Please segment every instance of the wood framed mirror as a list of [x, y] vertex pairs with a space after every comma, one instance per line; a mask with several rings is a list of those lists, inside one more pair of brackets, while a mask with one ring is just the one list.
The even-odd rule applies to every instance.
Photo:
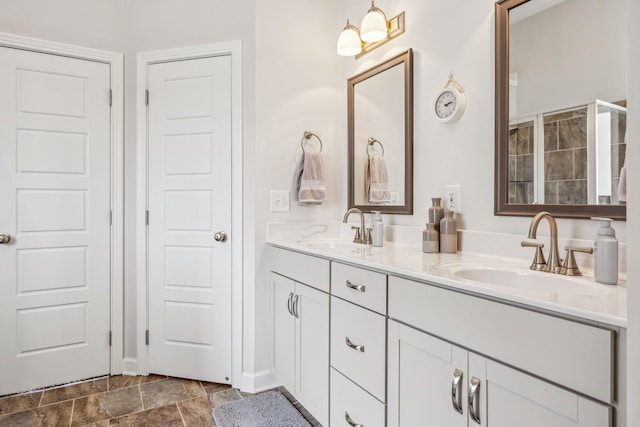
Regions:
[[[389, 214], [413, 214], [413, 76], [412, 49], [406, 51], [348, 79], [347, 83], [348, 105], [348, 206], [360, 209], [364, 212], [378, 211]], [[382, 169], [386, 170], [386, 183], [380, 174]]]
[[626, 35], [625, 0], [500, 0], [495, 5], [495, 211], [496, 215], [531, 216], [540, 211], [548, 211], [558, 217], [586, 218], [596, 216], [626, 220], [626, 199], [618, 191], [626, 150]]

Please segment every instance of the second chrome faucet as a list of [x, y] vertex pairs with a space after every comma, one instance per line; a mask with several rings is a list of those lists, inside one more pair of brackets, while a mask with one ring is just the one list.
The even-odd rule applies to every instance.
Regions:
[[356, 243], [368, 244], [371, 243], [371, 238], [370, 229], [365, 229], [365, 218], [363, 213], [360, 209], [356, 208], [350, 208], [345, 212], [343, 219], [343, 223], [347, 223], [348, 218], [351, 213], [357, 213], [360, 217], [361, 225], [360, 227], [352, 226], [352, 229], [356, 230], [353, 242]]
[[538, 225], [542, 219], [547, 219], [550, 231], [550, 246], [548, 259], [546, 262], [542, 250], [544, 244], [526, 241], [521, 241], [521, 246], [526, 247], [536, 247], [536, 253], [530, 268], [535, 270], [574, 276], [582, 275], [575, 261], [574, 252], [593, 253], [593, 248], [587, 247], [578, 247], [566, 246], [567, 254], [564, 261], [559, 257], [558, 246], [558, 229], [557, 224], [553, 216], [549, 212], [543, 211], [535, 215], [530, 224], [528, 235], [528, 239], [536, 239]]

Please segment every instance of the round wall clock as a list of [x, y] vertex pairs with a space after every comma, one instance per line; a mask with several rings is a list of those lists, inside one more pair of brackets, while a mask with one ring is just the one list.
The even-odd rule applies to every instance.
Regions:
[[462, 88], [451, 76], [444, 88], [437, 94], [434, 105], [434, 112], [438, 121], [445, 123], [452, 123], [458, 120], [463, 115], [466, 105], [466, 97]]

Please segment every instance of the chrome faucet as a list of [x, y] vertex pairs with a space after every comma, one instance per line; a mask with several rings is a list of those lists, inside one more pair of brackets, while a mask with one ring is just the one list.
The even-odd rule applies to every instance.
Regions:
[[351, 226], [352, 229], [356, 230], [355, 236], [353, 240], [354, 243], [358, 243], [367, 244], [368, 240], [366, 234], [365, 224], [365, 220], [363, 212], [359, 209], [354, 207], [347, 210], [343, 218], [343, 223], [347, 223], [348, 218], [351, 213], [357, 213], [360, 217], [361, 223], [361, 227]]
[[[562, 260], [559, 258], [558, 247], [558, 233], [557, 224], [552, 215], [549, 212], [543, 211], [535, 215], [532, 220], [530, 226], [528, 236], [529, 239], [536, 239], [537, 228], [540, 222], [543, 218], [546, 218], [548, 222], [550, 230], [550, 247], [548, 259], [546, 263], [544, 262], [544, 258], [542, 258], [542, 262], [536, 262], [535, 259], [531, 267], [533, 269], [555, 273], [560, 273]], [[542, 245], [534, 245], [539, 248], [536, 255], [536, 259], [539, 259], [539, 253]], [[522, 242], [522, 246], [533, 246], [526, 242]]]

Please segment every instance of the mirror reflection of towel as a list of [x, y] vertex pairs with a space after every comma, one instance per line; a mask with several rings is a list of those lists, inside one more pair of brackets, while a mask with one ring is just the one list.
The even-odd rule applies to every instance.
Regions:
[[294, 200], [299, 202], [302, 205], [315, 205], [323, 203], [327, 200], [324, 168], [322, 156], [320, 152], [304, 151], [299, 159], [294, 176]]
[[626, 191], [627, 187], [626, 182], [627, 184], [626, 173], [626, 157], [625, 155], [625, 160], [623, 166], [620, 171], [618, 190], [618, 198], [619, 202], [624, 203], [626, 203], [627, 199]]
[[365, 166], [365, 182], [367, 198], [370, 204], [381, 204], [390, 203], [390, 195], [388, 183], [388, 177], [385, 159], [377, 154], [373, 154], [369, 156]]

